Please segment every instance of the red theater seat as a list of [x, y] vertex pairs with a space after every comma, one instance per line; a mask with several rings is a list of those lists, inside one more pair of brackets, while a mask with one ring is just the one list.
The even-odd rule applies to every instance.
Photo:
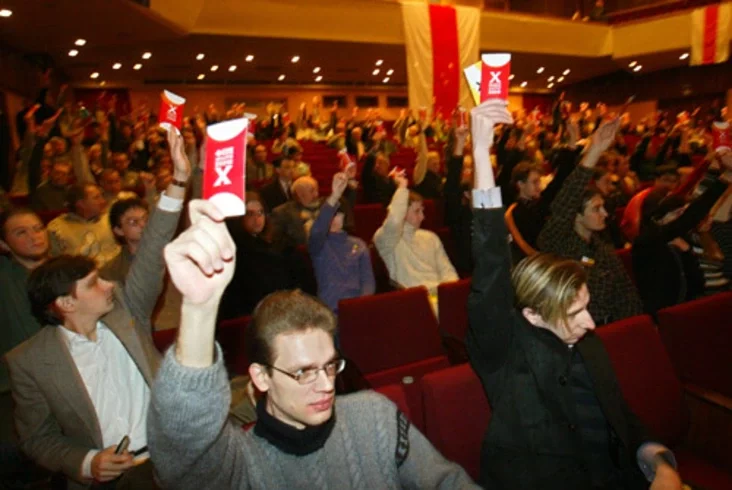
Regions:
[[659, 332], [679, 377], [683, 382], [697, 385], [703, 388], [716, 391], [732, 399], [732, 293], [726, 292], [667, 308], [658, 312]]
[[354, 216], [355, 226], [354, 235], [362, 239], [367, 243], [371, 242], [376, 231], [383, 223], [386, 216], [386, 209], [380, 204], [362, 204], [354, 206]]
[[248, 373], [249, 361], [246, 353], [245, 344], [245, 332], [251, 320], [252, 317], [246, 316], [223, 321], [219, 324], [216, 330], [216, 341], [219, 343], [224, 354], [225, 363], [231, 375], [243, 375]]
[[422, 379], [422, 386], [425, 416], [425, 435], [446, 458], [461, 465], [473, 479], [478, 479], [480, 470], [480, 452], [483, 438], [490, 421], [491, 411], [479, 379], [468, 363], [427, 374]]
[[455, 282], [439, 284], [438, 289], [439, 317], [439, 325], [447, 349], [453, 362], [467, 361], [467, 354], [465, 348], [465, 338], [468, 328], [467, 303], [472, 281], [468, 278]]
[[374, 390], [375, 391], [385, 396], [398, 406], [398, 408], [411, 420], [411, 415], [409, 406], [407, 402], [407, 396], [401, 384], [392, 384], [380, 387]]

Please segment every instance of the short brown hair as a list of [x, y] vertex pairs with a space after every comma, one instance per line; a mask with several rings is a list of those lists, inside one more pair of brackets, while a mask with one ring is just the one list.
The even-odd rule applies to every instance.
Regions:
[[511, 173], [511, 183], [513, 187], [516, 187], [519, 182], [525, 183], [528, 179], [530, 174], [535, 171], [541, 175], [539, 167], [532, 163], [527, 161], [523, 161], [514, 167]]
[[539, 253], [524, 259], [515, 267], [512, 273], [512, 281], [515, 294], [515, 304], [517, 309], [521, 310], [526, 307], [532, 309], [550, 324], [567, 323], [567, 312], [576, 298], [581, 288], [587, 281], [587, 274], [583, 266], [575, 260], [565, 259], [555, 255], [546, 253]]
[[418, 202], [423, 202], [424, 200], [423, 196], [420, 194], [414, 191], [409, 191], [408, 204], [410, 207], [413, 203]]
[[311, 329], [320, 329], [333, 336], [336, 330], [336, 320], [334, 315], [322, 302], [298, 289], [279, 291], [266, 296], [257, 306], [253, 312], [252, 321], [246, 333], [246, 344], [250, 362], [260, 364], [264, 366], [271, 366], [277, 354], [274, 350], [275, 339], [278, 335], [297, 332], [301, 332]]

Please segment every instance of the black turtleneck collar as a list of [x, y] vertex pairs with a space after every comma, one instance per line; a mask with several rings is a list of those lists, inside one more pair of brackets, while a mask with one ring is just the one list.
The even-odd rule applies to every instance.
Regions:
[[257, 419], [254, 429], [255, 435], [261, 437], [285, 453], [297, 456], [304, 456], [312, 453], [322, 448], [329, 437], [335, 424], [335, 410], [327, 422], [317, 426], [308, 426], [300, 430], [277, 419], [266, 411], [266, 397], [262, 397], [258, 402], [256, 407]]

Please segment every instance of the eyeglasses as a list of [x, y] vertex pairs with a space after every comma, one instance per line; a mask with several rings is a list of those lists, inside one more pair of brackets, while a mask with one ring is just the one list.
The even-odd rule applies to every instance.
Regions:
[[145, 225], [148, 221], [148, 217], [142, 217], [138, 218], [129, 218], [125, 220], [125, 223], [129, 226], [137, 227], [141, 227]]
[[306, 385], [315, 382], [320, 371], [324, 371], [327, 376], [332, 378], [344, 370], [346, 363], [345, 359], [336, 359], [331, 361], [320, 368], [315, 368], [301, 369], [293, 373], [288, 372], [271, 365], [268, 366], [268, 367], [288, 376], [296, 381], [301, 385]]

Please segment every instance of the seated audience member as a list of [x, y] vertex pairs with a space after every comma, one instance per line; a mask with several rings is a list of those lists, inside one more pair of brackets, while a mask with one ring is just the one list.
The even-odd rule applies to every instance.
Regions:
[[320, 201], [318, 196], [319, 188], [317, 181], [311, 177], [299, 177], [292, 185], [292, 199], [274, 209], [272, 214], [273, 240], [282, 247], [306, 245], [310, 229], [320, 207]]
[[682, 490], [673, 454], [664, 446], [649, 439], [644, 428], [623, 399], [612, 365], [600, 339], [594, 333], [595, 324], [588, 308], [593, 289], [588, 289], [588, 272], [579, 262], [541, 253], [524, 259], [512, 272], [508, 251], [500, 188], [495, 186], [488, 157], [494, 124], [511, 122], [503, 101], [489, 101], [473, 110], [473, 133], [476, 182], [473, 194], [474, 212], [473, 248], [476, 265], [468, 305], [469, 328], [467, 346], [471, 364], [481, 380], [493, 411], [481, 454], [481, 483], [485, 489], [497, 488], [529, 490], [645, 489], [652, 480], [652, 488]]
[[295, 166], [294, 171], [293, 179], [296, 180], [300, 177], [312, 175], [310, 165], [302, 160], [303, 152], [302, 148], [299, 145], [294, 147], [290, 147], [288, 150], [288, 155], [293, 161]]
[[147, 202], [135, 197], [117, 200], [111, 207], [109, 214], [109, 225], [121, 246], [120, 253], [101, 268], [99, 274], [103, 279], [124, 284], [128, 271], [138, 249], [149, 216]]
[[51, 255], [55, 256], [63, 254], [81, 255], [95, 259], [100, 267], [116, 256], [120, 249], [109, 226], [105, 215], [106, 203], [99, 187], [95, 185], [80, 185], [76, 184], [70, 188], [67, 199], [70, 211], [55, 218], [48, 225], [51, 241]]
[[619, 188], [624, 196], [624, 199], [618, 204], [622, 205], [626, 205], [630, 199], [637, 193], [640, 188], [641, 183], [636, 173], [630, 170], [630, 164], [628, 156], [619, 155], [617, 162], [616, 169], [617, 184]]
[[653, 187], [640, 192], [631, 198], [625, 208], [623, 216], [620, 225], [622, 231], [625, 237], [632, 242], [637, 237], [642, 219], [642, 207], [645, 199], [651, 191], [657, 190], [664, 195], [675, 190], [679, 185], [679, 175], [674, 165], [660, 168]]
[[360, 126], [356, 126], [347, 131], [346, 146], [348, 154], [353, 156], [358, 162], [366, 153], [366, 148], [363, 139], [364, 137], [362, 128]]
[[414, 183], [413, 190], [423, 196], [423, 198], [437, 200], [442, 198], [443, 184], [443, 179], [440, 173], [440, 156], [438, 152], [434, 151], [428, 151], [424, 130], [420, 134], [419, 152], [416, 165], [414, 169], [413, 178]]
[[[175, 348], [167, 350], [153, 390], [148, 426], [150, 452], [158, 479], [164, 488], [188, 489], [289, 488], [406, 488], [457, 489], [476, 488], [462, 468], [444, 459], [398, 409], [384, 397], [369, 391], [335, 397], [335, 377], [344, 369], [345, 361], [339, 358], [334, 345], [335, 317], [322, 303], [299, 291], [281, 291], [268, 296], [259, 304], [246, 334], [250, 361], [249, 374], [257, 390], [263, 394], [256, 406], [257, 423], [247, 432], [227, 422], [231, 391], [220, 348], [214, 342], [215, 320], [218, 302], [236, 267], [234, 244], [220, 220], [201, 219], [166, 248], [166, 260], [172, 280], [183, 294], [182, 320]], [[210, 240], [201, 251], [206, 260], [193, 260], [189, 240], [203, 232]]]
[[258, 303], [267, 295], [275, 291], [303, 287], [303, 265], [300, 263], [293, 247], [281, 247], [272, 242], [264, 206], [260, 197], [256, 192], [246, 191], [246, 214], [241, 218], [226, 221], [237, 248], [237, 266], [231, 283], [224, 293], [219, 312], [219, 319], [229, 319], [250, 315]]
[[99, 184], [102, 190], [102, 194], [106, 202], [110, 204], [117, 200], [119, 193], [122, 192], [122, 180], [118, 171], [112, 168], [106, 168], [100, 173]]
[[589, 148], [581, 162], [572, 172], [564, 183], [551, 207], [552, 214], [539, 235], [538, 244], [541, 251], [554, 253], [562, 257], [580, 261], [588, 270], [588, 288], [592, 291], [593, 299], [588, 309], [599, 326], [641, 313], [642, 305], [636, 289], [612, 246], [599, 237], [606, 226], [607, 213], [601, 192], [595, 187], [587, 187], [591, 180], [596, 163], [614, 140], [620, 120], [616, 119], [602, 124], [594, 134]]
[[272, 210], [288, 201], [291, 196], [291, 187], [293, 179], [294, 163], [289, 157], [284, 157], [274, 161], [274, 169], [276, 176], [271, 182], [260, 189], [260, 194], [267, 208]]
[[362, 171], [362, 179], [364, 195], [364, 199], [366, 203], [377, 203], [388, 206], [396, 189], [394, 182], [389, 177], [389, 160], [385, 153], [381, 152], [367, 154]]
[[605, 228], [600, 235], [617, 250], [625, 247], [627, 242], [622, 232], [618, 221], [617, 214], [620, 198], [620, 192], [616, 189], [612, 179], [612, 174], [606, 165], [596, 165], [593, 173], [592, 184], [600, 193], [603, 199], [604, 205], [607, 215], [605, 221]]
[[[642, 219], [639, 235], [633, 243], [632, 252], [634, 273], [645, 311], [653, 316], [660, 309], [696, 298], [704, 292], [705, 278], [698, 259], [694, 252], [690, 232], [701, 223], [715, 204], [728, 188], [730, 182], [728, 173], [719, 175], [719, 169], [709, 171], [702, 185], [706, 190], [688, 205], [684, 198], [675, 194], [666, 194], [662, 188], [652, 191], [643, 202]], [[728, 155], [723, 158], [725, 162], [722, 171], [732, 164], [732, 155]]]
[[440, 239], [433, 231], [419, 229], [424, 218], [424, 209], [422, 197], [418, 194], [408, 191], [407, 180], [402, 174], [395, 174], [395, 181], [398, 187], [389, 207], [387, 216], [383, 224], [374, 234], [373, 241], [389, 272], [390, 279], [401, 287], [426, 286], [434, 300], [439, 283], [458, 281], [458, 275], [446, 254]]
[[71, 174], [71, 166], [68, 161], [62, 160], [57, 160], [52, 163], [49, 175], [49, 179], [41, 184], [31, 194], [31, 207], [36, 211], [42, 211], [61, 210], [66, 208], [66, 202]]
[[318, 284], [318, 297], [337, 315], [338, 302], [343, 299], [373, 294], [375, 290], [375, 282], [368, 247], [361, 239], [350, 236], [343, 230], [345, 214], [339, 207], [340, 200], [348, 185], [348, 176], [344, 173], [338, 173], [333, 176], [332, 192], [322, 205], [311, 229], [308, 246]]
[[247, 183], [258, 182], [271, 179], [274, 173], [274, 168], [271, 163], [268, 162], [267, 158], [268, 154], [265, 146], [260, 144], [255, 147], [253, 158], [247, 161], [246, 170], [246, 179]]
[[[175, 190], [162, 198], [149, 226], [154, 232], [145, 234], [123, 289], [99, 277], [97, 266], [90, 257], [64, 255], [50, 259], [33, 270], [28, 278], [27, 289], [32, 311], [46, 327], [6, 355], [15, 407], [15, 426], [21, 448], [36, 464], [53, 472], [63, 472], [68, 479], [68, 489], [73, 490], [114, 481], [114, 488], [155, 489], [150, 463], [143, 463], [147, 445], [146, 422], [151, 385], [159, 364], [159, 354], [152, 340], [150, 318], [161, 289], [164, 272], [163, 249], [175, 232], [184, 195], [182, 191]], [[197, 220], [198, 214], [212, 211], [202, 203], [191, 207], [192, 220]], [[125, 435], [130, 437], [129, 450], [117, 455], [115, 449]]]
[[122, 185], [124, 189], [134, 190], [138, 186], [139, 172], [130, 169], [130, 159], [127, 153], [113, 153], [111, 158], [113, 166], [118, 172], [122, 181]]

